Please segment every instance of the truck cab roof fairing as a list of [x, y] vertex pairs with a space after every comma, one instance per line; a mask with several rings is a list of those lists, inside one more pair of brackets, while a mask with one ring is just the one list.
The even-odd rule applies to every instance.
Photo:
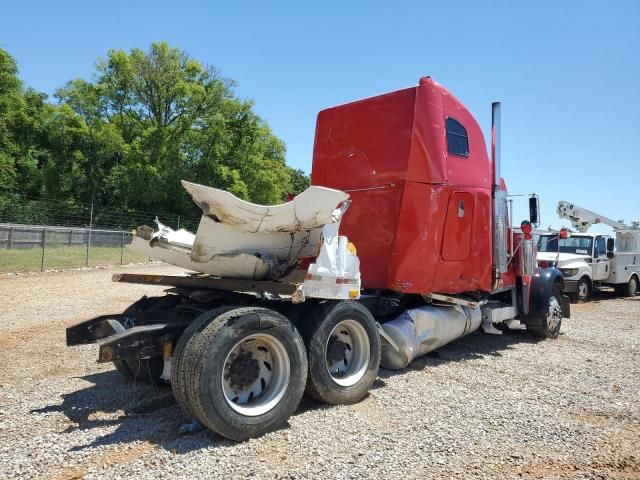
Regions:
[[[392, 92], [327, 109], [318, 114], [312, 173], [312, 183], [348, 191], [353, 203], [342, 222], [341, 230], [357, 247], [362, 264], [363, 288], [390, 289], [406, 293], [451, 292], [491, 289], [491, 223], [485, 220], [486, 210], [491, 208], [492, 168], [480, 127], [468, 110], [446, 89], [428, 77], [423, 77], [417, 86]], [[475, 218], [464, 233], [475, 236], [469, 258], [455, 261], [459, 256], [441, 255], [445, 233], [444, 223], [452, 192], [471, 191], [474, 198], [472, 210], [465, 211]], [[469, 154], [464, 157], [449, 154], [447, 150], [445, 120], [450, 115], [463, 125], [468, 134]], [[448, 237], [456, 238], [451, 230]]]

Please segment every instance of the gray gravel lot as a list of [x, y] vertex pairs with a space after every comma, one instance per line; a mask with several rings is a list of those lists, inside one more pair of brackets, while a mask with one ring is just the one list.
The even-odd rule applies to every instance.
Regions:
[[96, 364], [96, 346], [66, 348], [64, 327], [95, 315], [120, 311], [144, 294], [160, 292], [161, 288], [110, 283], [114, 271], [171, 273], [179, 270], [161, 264], [103, 269], [0, 277], [0, 478], [259, 478], [640, 478], [640, 297], [622, 300], [605, 293], [589, 304], [573, 305], [572, 318], [565, 321], [560, 339], [540, 342], [522, 331], [500, 336], [473, 334], [416, 361], [402, 372], [382, 371], [369, 397], [354, 406], [328, 407], [306, 399], [284, 429], [238, 445], [207, 432], [180, 434], [177, 429], [184, 420], [168, 389], [124, 382], [112, 366]]

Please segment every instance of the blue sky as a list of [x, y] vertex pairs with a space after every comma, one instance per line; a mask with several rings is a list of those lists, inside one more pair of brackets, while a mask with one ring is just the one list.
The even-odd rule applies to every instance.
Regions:
[[[491, 101], [503, 101], [503, 173], [511, 193], [540, 193], [543, 226], [562, 224], [554, 213], [557, 200], [568, 200], [616, 219], [640, 219], [640, 0], [616, 1], [497, 1], [383, 2], [369, 1], [275, 2], [113, 1], [108, 2], [68, 1], [57, 2], [3, 1], [0, 18], [0, 45], [17, 59], [22, 79], [32, 88], [50, 93], [72, 78], [90, 77], [96, 59], [111, 49], [147, 48], [152, 41], [164, 40], [189, 52], [194, 58], [213, 65], [238, 82], [237, 95], [254, 100], [256, 110], [287, 145], [289, 164], [310, 171], [316, 113], [328, 106], [416, 84], [420, 76], [429, 75], [446, 86], [465, 103], [488, 133]], [[527, 213], [524, 199], [515, 210], [518, 219]]]

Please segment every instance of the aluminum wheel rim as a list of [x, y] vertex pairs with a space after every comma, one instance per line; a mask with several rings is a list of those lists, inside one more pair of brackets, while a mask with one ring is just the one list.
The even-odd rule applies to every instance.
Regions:
[[586, 282], [580, 282], [578, 286], [578, 296], [582, 299], [586, 298], [588, 295], [588, 286]]
[[562, 317], [562, 309], [558, 301], [555, 296], [551, 296], [549, 302], [549, 310], [547, 319], [548, 329], [553, 330], [560, 324]]
[[[325, 365], [333, 381], [339, 385], [346, 387], [354, 385], [362, 379], [369, 365], [370, 353], [370, 344], [368, 335], [364, 327], [357, 321], [351, 319], [347, 319], [338, 323], [332, 330], [328, 338], [325, 348]], [[327, 357], [331, 343], [336, 341], [344, 343], [344, 357], [333, 361]]]
[[[289, 357], [283, 344], [273, 336], [265, 334], [253, 334], [241, 340], [234, 346], [226, 357], [221, 378], [224, 397], [229, 406], [238, 413], [247, 416], [258, 416], [266, 413], [274, 408], [284, 396], [289, 382], [291, 371]], [[257, 377], [251, 384], [242, 385], [233, 382], [234, 362], [239, 361], [240, 357], [249, 362], [254, 376], [257, 365]]]
[[638, 285], [637, 281], [634, 276], [630, 281], [630, 288], [629, 288], [631, 296], [635, 295], [638, 289]]

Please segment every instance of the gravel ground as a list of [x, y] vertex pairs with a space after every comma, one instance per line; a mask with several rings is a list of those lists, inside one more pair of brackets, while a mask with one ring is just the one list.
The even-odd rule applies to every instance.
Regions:
[[238, 445], [205, 431], [183, 435], [177, 431], [183, 420], [168, 388], [153, 388], [141, 383], [125, 383], [111, 366], [96, 364], [96, 346], [66, 348], [63, 328], [91, 316], [120, 311], [142, 295], [161, 291], [158, 287], [112, 284], [109, 279], [114, 271], [177, 272], [173, 266], [151, 265], [0, 277], [0, 478], [174, 478], [437, 478], [640, 478], [640, 297], [619, 300], [605, 293], [589, 304], [573, 306], [573, 318], [564, 321], [562, 335], [557, 341], [538, 341], [522, 331], [499, 336], [473, 334], [414, 362], [402, 372], [382, 371], [368, 398], [353, 406], [329, 407], [306, 399], [284, 429]]

